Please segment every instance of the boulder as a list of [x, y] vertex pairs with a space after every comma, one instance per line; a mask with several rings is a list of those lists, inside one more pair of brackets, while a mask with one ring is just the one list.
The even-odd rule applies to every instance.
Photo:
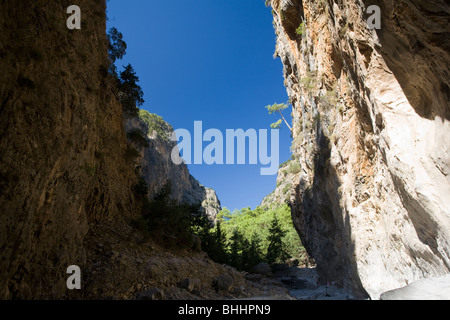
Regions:
[[232, 276], [226, 273], [221, 275], [217, 278], [216, 285], [216, 287], [218, 291], [223, 291], [221, 292], [229, 293], [233, 287], [234, 281]]
[[253, 267], [251, 270], [252, 273], [261, 274], [261, 275], [270, 276], [272, 275], [272, 271], [270, 265], [267, 263], [262, 262]]
[[286, 264], [290, 267], [294, 266], [298, 266], [299, 264], [299, 260], [294, 258], [290, 258], [292, 259], [288, 259], [286, 262]]
[[164, 299], [164, 291], [158, 288], [154, 287], [153, 287], [139, 294], [138, 295], [136, 299], [139, 300], [160, 300]]
[[381, 294], [380, 300], [450, 300], [450, 275], [446, 275], [446, 276], [424, 279], [414, 282], [406, 286], [401, 288], [388, 291]]
[[258, 282], [262, 279], [262, 275], [260, 274], [246, 274], [245, 277], [248, 280], [254, 282]]
[[201, 282], [200, 279], [194, 278], [196, 279], [185, 278], [187, 279], [183, 279], [178, 285], [178, 287], [182, 288], [188, 291], [188, 292], [192, 292], [195, 290], [199, 290], [201, 286]]

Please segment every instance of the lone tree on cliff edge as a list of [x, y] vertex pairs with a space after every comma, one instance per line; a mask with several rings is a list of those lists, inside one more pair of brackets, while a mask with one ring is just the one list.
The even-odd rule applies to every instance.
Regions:
[[125, 41], [123, 39], [123, 35], [114, 27], [112, 27], [107, 34], [108, 46], [108, 54], [112, 64], [113, 63], [118, 59], [122, 59], [123, 57], [126, 53], [127, 45]]
[[118, 96], [121, 103], [124, 111], [131, 115], [137, 115], [138, 110], [137, 107], [143, 105], [144, 101], [142, 88], [138, 85], [139, 79], [136, 74], [131, 64], [128, 64], [120, 74], [120, 82], [118, 83], [118, 87], [119, 91]]
[[284, 121], [287, 126], [292, 133], [292, 128], [287, 121], [281, 111], [289, 107], [287, 106], [289, 105], [282, 103], [283, 104], [279, 104], [275, 103], [276, 104], [266, 106], [266, 108], [270, 114], [277, 112], [280, 114], [281, 118], [276, 122], [272, 124], [271, 123], [271, 128], [274, 129], [279, 129], [281, 125], [282, 121]]

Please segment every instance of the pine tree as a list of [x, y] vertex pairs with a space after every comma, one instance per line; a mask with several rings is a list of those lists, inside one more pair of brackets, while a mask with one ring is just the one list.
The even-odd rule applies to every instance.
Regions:
[[271, 264], [277, 262], [285, 262], [289, 257], [282, 239], [286, 236], [286, 231], [282, 229], [276, 215], [274, 215], [269, 232], [268, 240], [269, 244], [266, 257], [268, 262]]
[[120, 82], [115, 63], [117, 59], [122, 59], [126, 53], [127, 45], [123, 39], [123, 35], [114, 27], [109, 30], [107, 35], [108, 45], [108, 53], [110, 64], [108, 71], [117, 81], [119, 84]]
[[251, 258], [250, 260], [251, 250], [251, 243], [245, 238], [243, 238], [242, 245], [241, 262], [241, 266], [242, 270], [244, 270], [249, 271], [254, 265], [251, 264]]
[[264, 260], [262, 251], [261, 246], [261, 239], [258, 233], [254, 232], [252, 235], [251, 240], [248, 247], [248, 259], [247, 264], [249, 269], [255, 266]]
[[242, 247], [243, 237], [237, 229], [235, 229], [231, 238], [230, 239], [231, 243], [230, 247], [230, 251], [229, 264], [239, 270], [243, 269], [242, 268], [243, 261], [241, 253], [242, 251]]
[[123, 57], [126, 53], [127, 45], [123, 39], [123, 35], [114, 27], [109, 30], [109, 31], [107, 35], [108, 43], [108, 54], [112, 64], [118, 59], [122, 59]]
[[211, 251], [209, 252], [210, 256], [211, 259], [219, 263], [228, 263], [227, 246], [226, 235], [224, 231], [222, 230], [221, 226], [221, 222], [219, 219], [216, 224]]
[[272, 124], [271, 123], [271, 128], [275, 129], [279, 129], [281, 125], [282, 122], [284, 121], [286, 125], [292, 133], [292, 128], [287, 121], [282, 112], [284, 110], [289, 107], [287, 106], [289, 105], [282, 103], [283, 104], [279, 104], [275, 103], [276, 104], [266, 106], [267, 111], [268, 109], [269, 114], [274, 114], [272, 113], [278, 112], [281, 117], [278, 121]]
[[120, 74], [119, 82], [118, 87], [119, 91], [118, 96], [120, 101], [122, 105], [123, 110], [129, 115], [137, 115], [138, 111], [137, 106], [141, 106], [144, 102], [142, 88], [138, 85], [139, 79], [136, 74], [131, 64], [128, 64]]

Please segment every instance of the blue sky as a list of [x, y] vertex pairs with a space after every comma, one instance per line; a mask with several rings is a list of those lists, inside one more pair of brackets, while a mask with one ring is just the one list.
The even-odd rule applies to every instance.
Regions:
[[[176, 129], [181, 128], [193, 130], [194, 121], [203, 121], [203, 129], [216, 128], [225, 133], [225, 129], [270, 129], [270, 124], [279, 119], [275, 116], [268, 114], [264, 107], [269, 104], [286, 102], [288, 98], [283, 83], [281, 59], [273, 59], [275, 39], [270, 8], [266, 8], [263, 0], [194, 0], [190, 1], [182, 0], [147, 1], [137, 0], [108, 0], [108, 28], [114, 26], [121, 32], [128, 47], [126, 57], [116, 63], [119, 67], [131, 63], [139, 77], [145, 100], [144, 109], [161, 116]], [[249, 206], [254, 209], [276, 186], [276, 176], [260, 176], [261, 164], [255, 165], [189, 165], [190, 172], [201, 184], [215, 189], [223, 206], [233, 210]], [[280, 131], [280, 164], [289, 158], [291, 141], [289, 130], [284, 125]], [[285, 116], [290, 120], [290, 109], [286, 109]]]

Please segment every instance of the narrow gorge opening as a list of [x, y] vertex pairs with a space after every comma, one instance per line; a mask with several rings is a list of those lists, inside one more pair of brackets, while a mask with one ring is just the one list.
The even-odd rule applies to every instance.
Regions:
[[[448, 5], [441, 0], [361, 1], [337, 0], [195, 1], [102, 1], [80, 0], [71, 5], [56, 0], [0, 2], [0, 299], [218, 300], [223, 299], [340, 299], [449, 298], [450, 246], [449, 181], [450, 161]], [[196, 312], [186, 305], [177, 314]]]
[[[291, 155], [291, 149], [282, 151], [283, 155], [289, 154], [289, 159], [277, 165], [276, 184], [268, 185], [274, 190], [268, 195], [255, 200], [260, 203], [255, 207], [247, 206], [231, 210], [221, 204], [215, 191], [202, 185], [189, 173], [194, 166], [191, 154], [197, 151], [186, 150], [180, 145], [197, 143], [198, 132], [194, 126], [193, 141], [190, 133], [184, 129], [177, 131], [159, 115], [150, 112], [153, 108], [147, 108], [143, 98], [145, 94], [139, 83], [140, 79], [130, 63], [121, 70], [119, 63], [128, 58], [127, 51], [132, 49], [121, 31], [114, 26], [114, 18], [109, 18], [108, 48], [111, 65], [108, 69], [118, 86], [117, 96], [121, 97], [125, 118], [128, 143], [127, 155], [134, 165], [138, 181], [134, 188], [135, 193], [141, 203], [142, 215], [130, 221], [131, 225], [162, 245], [166, 250], [181, 249], [203, 251], [214, 261], [232, 267], [239, 271], [268, 275], [276, 270], [278, 277], [290, 285], [291, 290], [305, 287], [305, 283], [310, 282], [310, 288], [319, 285], [319, 276], [314, 272], [315, 262], [307, 253], [292, 222], [291, 209], [289, 204], [293, 195], [294, 179], [300, 172], [301, 168], [296, 158]], [[251, 159], [257, 151], [253, 146], [259, 143], [259, 149], [264, 142], [259, 136], [252, 142], [251, 129], [239, 136], [239, 129], [235, 130], [235, 137], [231, 136], [237, 146], [229, 149], [228, 134], [231, 129], [227, 129], [226, 154], [230, 153], [245, 166], [245, 160], [255, 163]], [[292, 144], [292, 119], [288, 110], [293, 107], [285, 103], [270, 105], [260, 111], [267, 117], [267, 121], [273, 120], [272, 112], [281, 119], [270, 126], [278, 131], [283, 122], [284, 138], [289, 137], [288, 144]], [[115, 17], [114, 5], [109, 11], [109, 16]], [[307, 279], [297, 277], [295, 273], [306, 274]], [[218, 166], [223, 163], [215, 163], [215, 170], [219, 171]], [[129, 108], [130, 105], [143, 108], [139, 109]], [[225, 185], [230, 188], [229, 181], [224, 181]], [[246, 125], [251, 128], [252, 122], [248, 121]], [[226, 158], [229, 162], [229, 156], [225, 155], [220, 161]], [[174, 161], [174, 155], [182, 158]], [[199, 164], [195, 153], [195, 164]], [[218, 150], [214, 149], [214, 155], [217, 156]], [[267, 154], [273, 156], [274, 150]], [[217, 181], [214, 186], [221, 186]], [[227, 128], [233, 125], [231, 121]], [[259, 133], [255, 129], [255, 136]], [[177, 132], [182, 135], [181, 140]], [[240, 146], [243, 141], [244, 147]]]

